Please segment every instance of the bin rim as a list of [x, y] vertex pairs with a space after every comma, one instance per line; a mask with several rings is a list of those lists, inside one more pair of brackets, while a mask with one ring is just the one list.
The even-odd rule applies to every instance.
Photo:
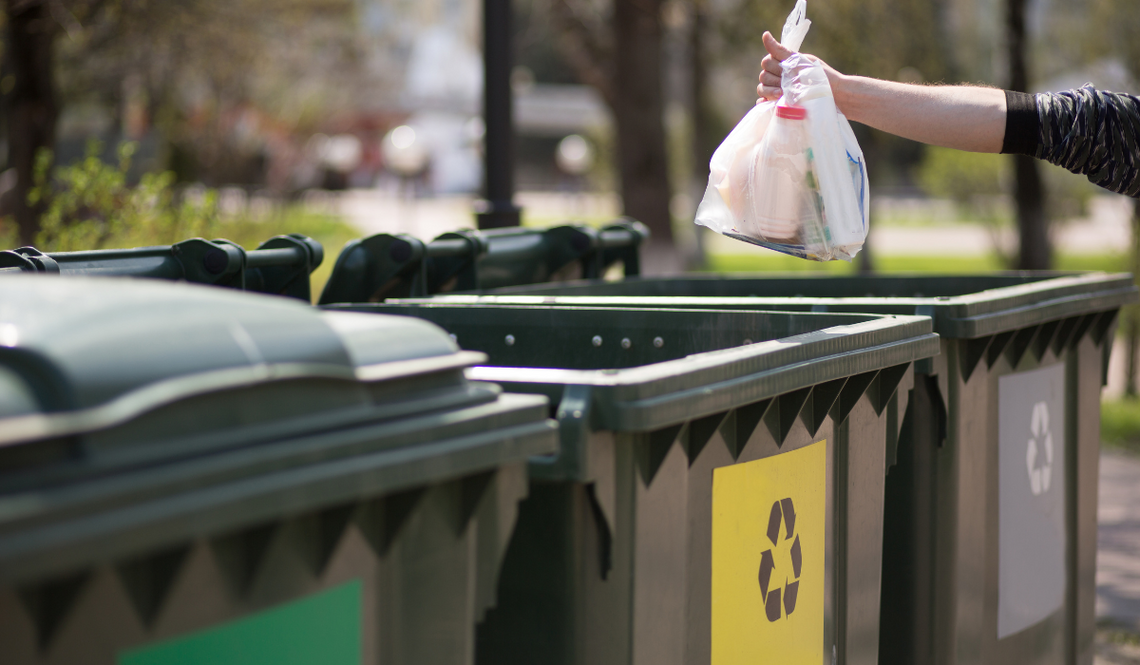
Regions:
[[[525, 464], [531, 457], [557, 452], [557, 424], [545, 416], [549, 401], [542, 395], [501, 394], [497, 401], [462, 408], [445, 414], [429, 413], [391, 423], [303, 434], [278, 444], [233, 450], [220, 454], [94, 479], [52, 490], [30, 491], [0, 497], [0, 581], [32, 581], [203, 537], [207, 538], [343, 504], [383, 496], [516, 463]], [[411, 431], [424, 441], [385, 445], [384, 440], [404, 436]]]
[[[835, 326], [791, 336], [694, 354], [680, 358], [652, 363], [629, 368], [582, 370], [553, 368], [513, 367], [478, 365], [468, 370], [469, 377], [481, 381], [501, 370], [528, 376], [528, 381], [618, 388], [630, 386], [641, 386], [658, 380], [676, 377], [678, 368], [684, 367], [686, 373], [749, 359], [764, 358], [764, 369], [779, 369], [810, 362], [823, 357], [830, 357], [859, 348], [857, 335], [876, 346], [911, 341], [895, 335], [883, 335], [883, 331], [897, 331], [909, 336], [937, 340], [938, 336], [930, 331], [929, 316], [881, 315], [869, 321]], [[842, 347], [825, 356], [805, 357], [805, 351], [810, 347], [818, 348], [823, 344], [833, 341], [837, 333], [851, 336]], [[803, 312], [790, 312], [795, 315], [812, 314]]]
[[[499, 383], [508, 391], [544, 385], [558, 390], [573, 386], [588, 387], [595, 405], [592, 426], [620, 431], [644, 431], [672, 425], [808, 387], [902, 365], [939, 355], [941, 344], [928, 316], [857, 313], [865, 320], [772, 340], [700, 353], [630, 368], [584, 370], [532, 367], [476, 366], [465, 371], [469, 380]], [[821, 316], [804, 312], [770, 312], [795, 316]], [[579, 308], [554, 308], [573, 311]]]
[[[959, 296], [864, 297], [758, 296], [661, 296], [502, 294], [457, 294], [436, 296], [429, 299], [392, 299], [389, 304], [419, 304], [431, 301], [441, 304], [598, 307], [605, 306], [723, 309], [745, 309], [758, 306], [764, 309], [797, 308], [816, 311], [910, 314], [926, 314], [934, 320], [934, 332], [949, 338], [974, 339], [1074, 316], [1111, 310], [1140, 301], [1140, 294], [1130, 273], [1043, 273], [1041, 280], [1021, 284], [1001, 286]], [[774, 274], [687, 276], [672, 278], [634, 277], [624, 283], [648, 283], [671, 280], [715, 281], [735, 279], [764, 280], [774, 278]], [[839, 279], [831, 276], [797, 276], [796, 279], [817, 280]], [[937, 280], [938, 275], [897, 275]], [[570, 284], [583, 285], [596, 282], [578, 281]]]

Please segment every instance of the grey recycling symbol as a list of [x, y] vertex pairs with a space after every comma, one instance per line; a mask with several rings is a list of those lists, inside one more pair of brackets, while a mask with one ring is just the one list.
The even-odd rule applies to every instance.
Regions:
[[1031, 430], [1032, 436], [1028, 441], [1026, 459], [1031, 491], [1035, 495], [1039, 495], [1049, 490], [1051, 481], [1054, 451], [1053, 440], [1049, 425], [1049, 416], [1047, 404], [1042, 401], [1034, 405], [1031, 421]]
[[[795, 531], [795, 511], [791, 497], [773, 502], [766, 534], [773, 547], [762, 552], [758, 578], [767, 619], [772, 622], [791, 615], [795, 609], [802, 563], [799, 535]], [[778, 567], [775, 552], [780, 541], [781, 523], [784, 527], [783, 541], [793, 540], [786, 558], [782, 557]], [[774, 572], [776, 580], [775, 588], [770, 588]], [[778, 581], [781, 576], [782, 572], [783, 584]]]

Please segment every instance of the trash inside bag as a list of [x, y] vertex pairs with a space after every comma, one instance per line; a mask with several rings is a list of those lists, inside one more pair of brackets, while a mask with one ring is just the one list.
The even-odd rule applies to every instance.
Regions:
[[[869, 198], [867, 172], [862, 152], [847, 119], [838, 111], [823, 65], [807, 56], [795, 53], [781, 63], [783, 96], [775, 102], [761, 101], [740, 121], [715, 152], [710, 163], [709, 183], [696, 215], [696, 223], [733, 238], [806, 259], [825, 261], [840, 259], [850, 261], [862, 247], [868, 230]], [[781, 42], [792, 51], [798, 50], [811, 22], [806, 19], [806, 0], [799, 0], [783, 29]]]

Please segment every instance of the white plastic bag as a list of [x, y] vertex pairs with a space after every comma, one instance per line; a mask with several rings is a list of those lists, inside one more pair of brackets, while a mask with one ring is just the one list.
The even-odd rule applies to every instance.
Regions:
[[[796, 52], [781, 63], [783, 96], [776, 102], [761, 101], [739, 122], [714, 153], [710, 163], [709, 183], [696, 215], [696, 222], [724, 235], [803, 258], [821, 261], [838, 259], [851, 260], [862, 247], [868, 228], [869, 200], [867, 172], [861, 149], [846, 118], [838, 111], [822, 64]], [[789, 50], [798, 51], [811, 22], [806, 19], [806, 0], [799, 0], [784, 26], [781, 41]]]

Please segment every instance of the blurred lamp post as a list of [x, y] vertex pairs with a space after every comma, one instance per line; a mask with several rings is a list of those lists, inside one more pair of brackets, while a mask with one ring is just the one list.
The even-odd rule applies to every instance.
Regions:
[[478, 203], [476, 214], [478, 227], [482, 229], [519, 226], [521, 209], [513, 203], [514, 183], [514, 167], [511, 76], [512, 67], [511, 0], [484, 0], [484, 99], [485, 147], [485, 200]]

